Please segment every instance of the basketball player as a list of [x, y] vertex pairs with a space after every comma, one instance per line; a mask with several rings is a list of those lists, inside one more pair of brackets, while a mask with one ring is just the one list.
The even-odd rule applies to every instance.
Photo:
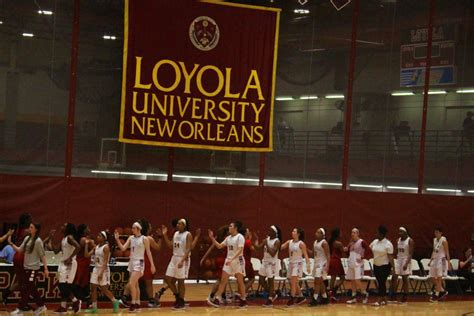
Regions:
[[130, 247], [131, 250], [128, 268], [129, 274], [129, 279], [128, 284], [130, 288], [132, 298], [130, 307], [129, 308], [129, 312], [136, 312], [140, 310], [140, 290], [138, 281], [144, 272], [145, 258], [145, 251], [150, 259], [151, 273], [155, 273], [155, 268], [152, 255], [151, 254], [149, 240], [142, 235], [142, 227], [139, 222], [135, 222], [132, 226], [132, 231], [133, 235], [128, 238], [124, 245], [120, 240], [118, 231], [115, 231], [115, 239], [117, 244], [121, 251], [125, 251]]
[[39, 236], [41, 228], [41, 225], [31, 223], [29, 229], [29, 233], [22, 243], [19, 247], [11, 242], [11, 233], [8, 237], [8, 243], [15, 251], [24, 253], [24, 270], [21, 283], [21, 297], [18, 308], [9, 315], [22, 315], [23, 311], [27, 309], [27, 304], [31, 297], [33, 298], [38, 308], [34, 312], [35, 316], [47, 311], [42, 298], [37, 289], [37, 276], [40, 269], [40, 263], [43, 262], [44, 276], [47, 279], [49, 274], [42, 240]]
[[359, 289], [363, 297], [363, 303], [367, 305], [368, 299], [368, 294], [365, 289], [362, 285], [361, 280], [364, 273], [364, 266], [363, 259], [371, 257], [371, 250], [368, 244], [364, 240], [359, 238], [359, 228], [353, 228], [351, 234], [351, 241], [345, 250], [346, 252], [349, 251], [348, 266], [346, 275], [346, 279], [351, 281], [352, 294], [352, 298], [345, 303], [350, 304], [357, 304], [357, 290]]
[[[148, 300], [148, 308], [155, 308], [160, 306], [159, 302], [156, 301], [153, 296], [153, 283], [154, 275], [151, 271], [151, 265], [148, 256], [145, 251], [145, 267], [143, 276], [139, 279], [139, 283], [142, 282], [144, 283]], [[146, 219], [141, 219], [138, 221], [142, 227], [142, 233], [149, 241], [151, 250], [161, 250], [161, 236], [157, 236], [158, 242], [148, 233], [151, 232], [152, 226]], [[124, 289], [123, 293], [119, 299], [119, 303], [126, 308], [131, 307], [128, 301], [130, 297], [130, 288], [127, 284]]]
[[442, 228], [438, 227], [434, 230], [435, 237], [433, 243], [433, 250], [429, 264], [430, 269], [429, 274], [435, 287], [435, 291], [431, 297], [429, 302], [436, 302], [445, 299], [449, 292], [445, 290], [442, 285], [442, 279], [447, 276], [448, 268], [452, 271], [452, 267], [450, 261], [449, 247], [448, 242], [445, 236], [443, 236]]
[[190, 258], [192, 243], [192, 235], [188, 230], [189, 226], [188, 222], [183, 218], [177, 221], [177, 230], [173, 236], [173, 241], [170, 241], [167, 235], [167, 227], [163, 225], [162, 230], [165, 243], [170, 249], [173, 249], [173, 255], [166, 271], [165, 277], [165, 281], [173, 293], [176, 299], [173, 309], [185, 309], [185, 303], [184, 299], [185, 291], [185, 280], [188, 276], [190, 265]]
[[394, 272], [392, 276], [392, 282], [391, 287], [392, 291], [391, 297], [391, 301], [397, 301], [396, 294], [398, 283], [398, 276], [402, 276], [403, 288], [403, 292], [402, 297], [400, 303], [406, 303], [407, 301], [409, 280], [409, 276], [412, 274], [411, 261], [414, 250], [415, 243], [411, 237], [409, 237], [408, 230], [404, 227], [399, 227], [399, 238], [397, 242], [396, 254], [395, 267]]
[[[16, 277], [12, 280], [14, 280], [9, 287], [5, 289], [2, 293], [2, 303], [6, 306], [8, 302], [8, 298], [11, 293], [20, 289], [21, 287], [21, 280], [24, 273], [24, 252], [15, 252], [13, 259], [13, 266]], [[18, 227], [15, 232], [12, 236], [13, 241], [16, 246], [20, 246], [25, 238], [28, 234], [30, 225], [32, 221], [32, 216], [28, 213], [22, 213], [19, 217]], [[25, 307], [25, 311], [32, 310], [29, 306]]]
[[[157, 292], [155, 294], [154, 301], [157, 307], [160, 305], [160, 298], [169, 287], [165, 282], [164, 286]], [[191, 247], [192, 252], [195, 248], [200, 237], [201, 231], [199, 227], [195, 232]], [[163, 234], [161, 230], [162, 229], [157, 229], [156, 234], [157, 232], [157, 237], [159, 240], [160, 246], [161, 244], [161, 239], [163, 238]], [[176, 232], [177, 228], [178, 219], [173, 219], [172, 222], [172, 226], [175, 230]], [[187, 306], [188, 305], [185, 301], [185, 305]], [[151, 245], [153, 249], [153, 244], [151, 244]], [[151, 227], [150, 230], [151, 232]], [[155, 249], [158, 250], [160, 249]]]
[[215, 294], [213, 299], [208, 298], [207, 303], [214, 307], [220, 307], [222, 304], [221, 296], [224, 291], [230, 276], [235, 276], [237, 280], [238, 288], [240, 294], [239, 303], [239, 308], [244, 308], [248, 306], [245, 294], [245, 286], [244, 282], [245, 272], [245, 261], [243, 255], [243, 250], [245, 242], [244, 236], [238, 231], [243, 228], [236, 222], [232, 222], [229, 226], [229, 236], [226, 237], [222, 243], [218, 243], [214, 236], [214, 233], [210, 230], [208, 231], [210, 239], [216, 248], [221, 249], [227, 246], [227, 255], [224, 266], [222, 271], [222, 275], [218, 290]]
[[[89, 270], [91, 262], [90, 257], [85, 257], [85, 248], [86, 244], [94, 241], [88, 238], [90, 232], [89, 227], [85, 224], [80, 224], [77, 228], [77, 232], [75, 237], [80, 246], [80, 249], [76, 257], [77, 265], [77, 270], [74, 282], [74, 292], [75, 296], [83, 302], [90, 299], [90, 274]], [[93, 248], [92, 244], [89, 248]]]
[[[320, 228], [315, 232], [316, 239], [313, 245], [314, 263], [313, 274], [314, 280], [314, 284], [313, 295], [309, 306], [315, 306], [319, 304], [329, 304], [329, 299], [326, 292], [326, 287], [324, 281], [327, 276], [327, 272], [329, 267], [329, 246], [325, 238], [325, 232], [324, 228]], [[319, 295], [321, 295], [321, 300], [319, 303]]]
[[[328, 243], [330, 250], [331, 254], [328, 273], [331, 277], [329, 286], [330, 290], [330, 299], [333, 301], [337, 301], [336, 294], [339, 287], [344, 282], [345, 278], [345, 273], [344, 268], [341, 261], [344, 251], [344, 247], [340, 239], [340, 228], [334, 228], [331, 233], [331, 237]], [[340, 282], [336, 283], [337, 277], [339, 277], [339, 281]]]
[[[303, 275], [303, 256], [305, 257], [307, 269], [310, 269], [310, 263], [307, 251], [307, 248], [304, 242], [304, 230], [300, 228], [294, 228], [291, 233], [292, 238], [284, 243], [281, 247], [281, 249], [289, 248], [289, 265], [287, 268], [287, 276], [290, 281], [291, 296], [287, 303], [286, 307], [303, 304], [306, 300], [303, 296], [300, 288], [298, 284], [299, 280]], [[311, 271], [307, 270], [307, 274], [311, 274]]]
[[[119, 301], [117, 300], [109, 289], [110, 281], [110, 271], [109, 267], [110, 249], [108, 241], [109, 237], [108, 233], [105, 231], [101, 231], [97, 237], [97, 246], [94, 247], [94, 243], [88, 242], [85, 245], [85, 257], [89, 258], [94, 254], [94, 267], [90, 279], [92, 298], [92, 307], [86, 310], [86, 313], [98, 313], [97, 305], [98, 287], [100, 287], [101, 293], [108, 297], [112, 304], [114, 313], [119, 312]], [[91, 251], [88, 247], [92, 247]]]
[[65, 223], [61, 228], [63, 237], [59, 246], [52, 245], [52, 238], [54, 237], [55, 231], [53, 230], [50, 234], [51, 247], [55, 253], [63, 252], [61, 258], [58, 268], [58, 279], [59, 285], [58, 285], [61, 295], [61, 301], [60, 306], [54, 313], [67, 313], [67, 300], [72, 297], [73, 307], [74, 312], [76, 313], [80, 312], [82, 302], [75, 297], [73, 293], [74, 287], [73, 283], [74, 281], [77, 269], [77, 265], [76, 256], [80, 249], [80, 246], [75, 239], [76, 229], [72, 223]]
[[275, 225], [271, 225], [268, 231], [268, 236], [259, 244], [258, 237], [254, 232], [253, 236], [255, 237], [254, 246], [257, 249], [263, 249], [264, 253], [261, 266], [259, 272], [259, 284], [269, 295], [267, 301], [262, 305], [265, 307], [272, 307], [274, 302], [278, 296], [275, 294], [274, 285], [274, 280], [275, 276], [279, 275], [280, 269], [281, 269], [278, 257], [281, 244], [281, 231], [279, 227]]

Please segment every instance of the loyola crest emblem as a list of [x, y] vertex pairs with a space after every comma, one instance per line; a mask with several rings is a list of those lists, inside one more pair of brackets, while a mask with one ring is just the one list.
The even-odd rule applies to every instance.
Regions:
[[218, 25], [212, 18], [205, 16], [200, 16], [194, 20], [191, 24], [189, 28], [189, 35], [190, 39], [194, 46], [200, 50], [205, 51], [211, 50], [216, 47], [219, 41], [220, 34]]

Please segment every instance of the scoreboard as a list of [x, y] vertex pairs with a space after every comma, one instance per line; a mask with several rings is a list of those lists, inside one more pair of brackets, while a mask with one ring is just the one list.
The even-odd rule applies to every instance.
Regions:
[[[400, 87], [420, 86], [424, 85], [425, 69], [427, 61], [428, 33], [428, 28], [418, 28], [416, 29], [405, 30], [402, 34], [402, 43], [400, 49]], [[455, 30], [454, 25], [433, 26], [433, 37], [431, 63], [431, 68], [430, 85], [450, 85], [456, 83], [455, 50]]]

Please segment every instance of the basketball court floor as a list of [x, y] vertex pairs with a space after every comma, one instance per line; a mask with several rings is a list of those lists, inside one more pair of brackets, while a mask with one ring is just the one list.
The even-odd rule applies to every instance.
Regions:
[[[138, 314], [143, 315], [174, 315], [178, 314], [197, 315], [300, 315], [314, 315], [357, 316], [362, 315], [399, 316], [443, 316], [470, 315], [474, 316], [474, 295], [471, 294], [463, 296], [449, 296], [447, 301], [436, 303], [428, 303], [428, 296], [422, 295], [414, 296], [409, 298], [410, 302], [406, 304], [391, 304], [381, 307], [360, 304], [354, 305], [349, 305], [345, 304], [345, 297], [341, 297], [338, 303], [325, 306], [310, 307], [303, 305], [290, 308], [285, 307], [286, 300], [282, 299], [272, 308], [265, 308], [261, 306], [263, 300], [249, 300], [249, 307], [242, 309], [230, 305], [222, 308], [215, 308], [207, 306], [206, 302], [206, 298], [211, 288], [211, 284], [187, 284], [187, 290], [186, 297], [190, 305], [185, 310], [175, 311], [171, 309], [173, 298], [169, 291], [165, 292], [161, 300], [161, 307], [153, 309], [146, 308], [142, 308]], [[123, 315], [130, 314], [127, 309], [121, 309], [118, 314], [114, 314], [109, 303], [99, 303], [99, 315]], [[48, 308], [48, 315], [59, 315], [53, 313], [58, 304], [47, 304]], [[13, 310], [17, 306], [9, 305], [9, 311]], [[0, 315], [9, 315], [8, 312], [2, 311]], [[26, 313], [23, 315], [33, 315], [33, 313]], [[158, 290], [160, 286], [155, 286], [155, 290]], [[146, 306], [146, 302], [142, 302], [142, 306]], [[86, 315], [83, 310], [80, 314]], [[372, 296], [371, 301], [376, 301]], [[71, 311], [68, 315], [73, 315]]]

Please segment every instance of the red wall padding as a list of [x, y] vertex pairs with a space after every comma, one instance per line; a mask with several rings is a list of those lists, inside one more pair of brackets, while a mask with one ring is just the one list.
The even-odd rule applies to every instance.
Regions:
[[[162, 224], [170, 225], [171, 219], [185, 217], [190, 220], [192, 232], [199, 226], [203, 231], [203, 236], [207, 235], [207, 228], [215, 228], [236, 219], [240, 220], [252, 230], [259, 231], [262, 238], [270, 224], [276, 224], [282, 227], [285, 240], [289, 236], [292, 227], [299, 226], [305, 229], [308, 242], [312, 243], [314, 230], [322, 226], [329, 230], [336, 225], [342, 229], [344, 242], [348, 241], [351, 227], [357, 226], [361, 229], [362, 237], [370, 241], [374, 238], [377, 225], [384, 224], [389, 228], [389, 238], [395, 240], [396, 228], [401, 225], [406, 226], [415, 240], [418, 256], [428, 256], [432, 242], [434, 226], [442, 226], [449, 241], [452, 255], [459, 255], [462, 248], [469, 245], [474, 229], [474, 197], [465, 197], [349, 191], [287, 188], [197, 184], [193, 183], [170, 183], [149, 181], [114, 179], [72, 178], [70, 182], [71, 198], [67, 209], [65, 180], [60, 177], [49, 177], [0, 175], [0, 213], [3, 222], [16, 222], [20, 213], [27, 211], [33, 214], [34, 220], [43, 224], [43, 233], [54, 227], [58, 227], [67, 220], [76, 224], [87, 223], [95, 234], [100, 229], [131, 225], [138, 218], [148, 218], [155, 228]], [[163, 274], [170, 255], [169, 250], [156, 254], [158, 271]], [[194, 268], [199, 260], [197, 250], [193, 256]]]

